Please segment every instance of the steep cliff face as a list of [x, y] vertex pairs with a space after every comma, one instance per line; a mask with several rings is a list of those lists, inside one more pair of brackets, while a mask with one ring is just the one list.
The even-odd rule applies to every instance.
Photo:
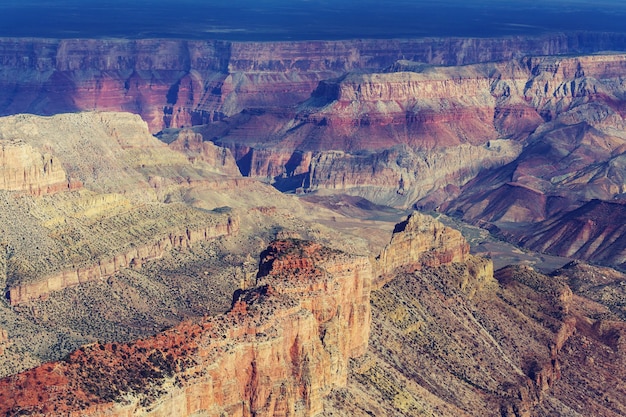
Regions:
[[[623, 386], [619, 382], [623, 377], [621, 340], [624, 334], [623, 309], [614, 303], [623, 293], [624, 276], [618, 272], [580, 264], [571, 265], [548, 277], [525, 266], [510, 266], [494, 272], [490, 260], [466, 255], [463, 262], [397, 268], [390, 279], [372, 293], [372, 335], [367, 353], [354, 361], [347, 387], [336, 390], [327, 398], [324, 417], [345, 413], [356, 416], [379, 415], [495, 416], [524, 417], [547, 415], [583, 415], [620, 416], [626, 408]], [[419, 227], [410, 227], [410, 218], [393, 237], [390, 247], [403, 241], [412, 229], [416, 241], [433, 240], [433, 231], [428, 229], [418, 234]]]
[[[273, 179], [278, 189], [330, 190], [362, 196], [377, 202], [405, 207], [425, 197], [417, 206], [436, 207], [455, 195], [442, 192], [446, 187], [461, 187], [479, 173], [498, 172], [496, 179], [502, 185], [505, 174], [514, 190], [552, 191], [572, 200], [621, 192], [619, 170], [594, 166], [594, 161], [610, 161], [610, 166], [621, 166], [623, 120], [622, 87], [619, 76], [626, 62], [623, 54], [570, 57], [530, 57], [503, 62], [450, 67], [434, 67], [403, 60], [378, 73], [353, 73], [321, 82], [309, 99], [301, 104], [295, 113], [259, 110], [235, 117], [205, 132], [206, 136], [231, 150], [243, 174]], [[515, 208], [515, 198], [509, 203], [511, 210], [489, 206], [490, 217], [515, 220], [541, 220], [554, 210], [545, 199], [536, 211], [523, 207]], [[577, 149], [567, 144], [572, 136], [580, 145]], [[483, 186], [491, 191], [498, 187], [490, 183]], [[480, 190], [474, 181], [472, 191]]]
[[95, 343], [83, 347], [64, 359], [0, 380], [0, 414], [9, 416], [18, 412], [44, 416], [146, 416], [231, 415], [235, 416], [388, 415], [489, 416], [526, 417], [554, 414], [574, 416], [584, 414], [615, 417], [626, 412], [624, 400], [623, 338], [626, 333], [622, 310], [608, 295], [623, 287], [624, 275], [579, 264], [567, 266], [550, 277], [525, 266], [505, 267], [494, 274], [491, 260], [467, 254], [467, 244], [460, 234], [423, 215], [414, 214], [397, 226], [390, 244], [380, 256], [375, 274], [385, 266], [390, 276], [370, 293], [373, 271], [368, 257], [351, 255], [311, 242], [291, 239], [275, 241], [262, 253], [254, 288], [236, 291], [229, 313], [193, 322], [187, 321], [156, 336], [129, 343]]
[[[348, 360], [363, 353], [367, 347], [370, 323], [369, 295], [371, 279], [371, 267], [367, 258], [352, 256], [311, 243], [291, 240], [274, 242], [264, 253], [258, 277], [259, 287], [236, 294], [232, 310], [224, 316], [204, 320], [197, 324], [185, 323], [158, 336], [131, 344], [96, 344], [82, 348], [64, 361], [46, 365], [0, 382], [3, 399], [0, 414], [7, 415], [22, 410], [37, 415], [146, 415], [153, 416], [206, 414], [215, 415], [309, 416], [322, 412], [323, 398], [333, 387], [346, 385]], [[29, 381], [45, 383], [46, 388], [35, 391], [27, 388]]]
[[[241, 173], [274, 181], [279, 190], [307, 189], [345, 192], [405, 208], [424, 197], [430, 198], [419, 206], [437, 207], [456, 194], [441, 191], [461, 187], [482, 170], [497, 168], [518, 157], [522, 143], [530, 136], [560, 131], [564, 123], [572, 130], [582, 130], [584, 122], [612, 137], [620, 130], [623, 109], [620, 76], [625, 60], [620, 54], [576, 57], [550, 57], [545, 55], [623, 49], [625, 39], [620, 35], [577, 34], [521, 39], [470, 39], [364, 40], [325, 42], [242, 43], [185, 41], [62, 40], [24, 40], [6, 39], [0, 42], [0, 61], [6, 70], [0, 78], [3, 112], [25, 111], [43, 113], [85, 109], [122, 110], [135, 112], [148, 122], [149, 130], [204, 124], [210, 126], [195, 131], [203, 135], [203, 141], [188, 135], [179, 146], [194, 161], [220, 162], [225, 172], [236, 173], [225, 150], [211, 148], [209, 141], [229, 148]], [[595, 194], [620, 188], [619, 178], [611, 173], [604, 181], [596, 171], [585, 174], [593, 179]], [[515, 174], [533, 190], [537, 185], [531, 174], [534, 164], [521, 164]], [[508, 218], [523, 218], [524, 210], [513, 210]], [[397, 159], [397, 153], [405, 153], [410, 157]], [[154, 175], [154, 184], [160, 184], [160, 175]], [[567, 136], [587, 133], [563, 132]], [[348, 158], [333, 152], [348, 152]]]
[[29, 145], [18, 140], [2, 140], [0, 152], [0, 189], [8, 191], [26, 191], [35, 195], [45, 194], [77, 187], [79, 184], [71, 184], [59, 160], [50, 155], [41, 154]]
[[336, 77], [355, 69], [382, 69], [401, 59], [440, 65], [457, 65], [508, 59], [529, 54], [544, 55], [625, 49], [626, 41], [622, 35], [600, 34], [569, 34], [533, 38], [475, 39], [366, 40], [326, 42], [272, 42], [264, 43], [208, 41], [144, 40], [56, 40], [4, 39], [0, 41], [0, 63], [4, 70], [0, 79], [0, 112], [4, 115], [27, 112], [45, 114], [82, 110], [127, 111], [140, 114], [154, 132], [168, 126], [177, 127], [205, 123], [235, 114], [248, 107], [270, 107], [276, 105], [293, 105], [306, 99], [321, 80]]
[[383, 276], [388, 276], [401, 267], [408, 270], [418, 270], [426, 266], [432, 267], [453, 262], [463, 262], [469, 257], [469, 245], [460, 232], [445, 226], [440, 222], [429, 216], [414, 211], [407, 220], [396, 225], [391, 241], [383, 250], [378, 258], [379, 274]]

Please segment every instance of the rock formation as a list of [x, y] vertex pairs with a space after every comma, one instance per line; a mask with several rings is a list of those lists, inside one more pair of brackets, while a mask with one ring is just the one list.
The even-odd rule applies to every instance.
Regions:
[[[507, 267], [493, 273], [490, 260], [467, 255], [465, 262], [396, 270], [394, 277], [372, 293], [372, 335], [367, 353], [354, 361], [347, 388], [336, 389], [326, 401], [325, 417], [346, 411], [355, 416], [379, 415], [496, 416], [578, 415], [590, 412], [602, 416], [619, 416], [626, 410], [624, 391], [621, 383], [623, 354], [618, 341], [622, 339], [624, 322], [607, 310], [623, 313], [613, 302], [622, 294], [611, 290], [624, 282], [623, 274], [580, 264], [569, 266], [551, 276], [543, 275], [526, 266]], [[432, 230], [419, 237], [419, 216], [403, 225], [417, 237], [427, 240]], [[393, 235], [392, 242], [409, 235], [403, 231]]]
[[[480, 191], [495, 192], [495, 181], [520, 192], [536, 190], [541, 193], [566, 194], [571, 201], [592, 196], [606, 198], [621, 192], [621, 167], [622, 89], [618, 79], [626, 61], [623, 54], [570, 57], [527, 57], [510, 61], [469, 65], [461, 67], [434, 67], [403, 60], [377, 73], [350, 73], [337, 78], [321, 81], [311, 97], [294, 110], [258, 109], [240, 114], [200, 130], [206, 137], [231, 150], [243, 174], [270, 179], [282, 190], [301, 188], [305, 190], [347, 193], [364, 197], [379, 203], [406, 207], [421, 199], [418, 206], [433, 208], [456, 196], [441, 191], [463, 186], [478, 174], [485, 178], [468, 186], [470, 196]], [[546, 210], [554, 210], [547, 201], [538, 201], [541, 206], [536, 211], [512, 207], [509, 214], [504, 207], [488, 207], [494, 213], [482, 215], [484, 221], [491, 215], [507, 220], [542, 220]], [[577, 149], [566, 143], [572, 135], [581, 144]], [[602, 168], [593, 162], [606, 161], [611, 165]], [[498, 172], [492, 181], [488, 176], [492, 170]], [[470, 203], [476, 211], [486, 207]], [[548, 171], [549, 164], [559, 164]], [[511, 191], [503, 188], [501, 194]]]
[[464, 238], [432, 218], [416, 213], [398, 225], [390, 243], [377, 262], [390, 276], [370, 295], [372, 268], [368, 257], [351, 255], [313, 242], [291, 239], [275, 241], [262, 253], [254, 288], [236, 291], [228, 314], [184, 322], [160, 334], [131, 343], [95, 343], [84, 346], [64, 359], [0, 380], [0, 414], [93, 416], [231, 415], [331, 416], [341, 413], [355, 415], [476, 415], [517, 417], [549, 414], [574, 415], [589, 412], [599, 416], [617, 416], [626, 411], [622, 383], [623, 337], [626, 325], [599, 300], [605, 300], [609, 286], [625, 282], [623, 275], [576, 264], [547, 277], [525, 266], [505, 267], [494, 274], [490, 260], [469, 255]]
[[469, 255], [469, 245], [460, 232], [445, 226], [434, 218], [414, 211], [405, 221], [396, 225], [391, 241], [383, 250], [378, 258], [379, 274], [387, 277], [401, 267], [409, 271], [418, 270], [427, 266], [432, 267], [455, 262], [465, 262]]
[[233, 176], [239, 176], [240, 172], [230, 151], [227, 149], [219, 147], [209, 141], [204, 141], [203, 136], [188, 129], [184, 129], [178, 133], [175, 140], [169, 144], [170, 149], [190, 154], [190, 159], [192, 163], [198, 158], [206, 163], [210, 167], [214, 167], [217, 172]]
[[307, 99], [320, 80], [338, 77], [351, 70], [368, 69], [380, 70], [401, 59], [438, 65], [459, 65], [509, 59], [530, 54], [539, 55], [582, 53], [610, 50], [623, 50], [626, 43], [623, 35], [579, 33], [567, 35], [551, 35], [533, 38], [381, 40], [357, 40], [326, 42], [270, 42], [264, 43], [242, 42], [165, 40], [25, 39], [1, 39], [0, 44], [0, 64], [4, 69], [0, 82], [0, 113], [4, 115], [22, 113], [52, 114], [83, 110], [126, 111], [140, 114], [154, 133], [165, 127], [179, 127], [205, 123], [236, 114], [246, 108], [293, 105]]
[[[256, 288], [236, 294], [232, 310], [224, 316], [206, 319], [198, 323], [185, 323], [157, 336], [130, 344], [95, 344], [81, 348], [63, 361], [44, 365], [31, 371], [5, 379], [0, 384], [2, 400], [0, 415], [26, 411], [32, 415], [119, 415], [182, 416], [199, 414], [216, 415], [309, 416], [322, 412], [323, 399], [333, 387], [345, 386], [349, 359], [365, 353], [370, 325], [369, 293], [371, 280], [371, 267], [366, 257], [355, 257], [308, 242], [290, 240], [274, 242], [263, 254]], [[42, 383], [37, 391], [27, 388]]]
[[72, 188], [66, 174], [58, 160], [50, 155], [43, 155], [34, 150], [30, 145], [18, 141], [4, 140], [0, 143], [2, 147], [0, 151], [0, 189], [10, 191], [26, 191], [35, 195], [39, 195], [56, 191]]

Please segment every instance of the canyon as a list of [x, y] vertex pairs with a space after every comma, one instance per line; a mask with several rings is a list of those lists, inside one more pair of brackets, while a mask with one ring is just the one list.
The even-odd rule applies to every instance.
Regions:
[[0, 142], [0, 379], [0, 415], [143, 416], [322, 416], [355, 415], [616, 416], [626, 414], [624, 360], [625, 309], [624, 190], [626, 36], [617, 34], [577, 33], [518, 38], [255, 42], [92, 39], [0, 39]]
[[[510, 266], [494, 272], [491, 260], [469, 254], [460, 234], [425, 215], [415, 213], [399, 225], [378, 260], [352, 255], [309, 241], [291, 239], [274, 241], [262, 252], [253, 288], [235, 292], [230, 310], [222, 315], [184, 322], [155, 336], [128, 343], [95, 343], [82, 347], [64, 359], [0, 380], [1, 414], [66, 415], [259, 415], [453, 415], [529, 416], [550, 413], [576, 416], [591, 409], [594, 415], [618, 416], [626, 409], [623, 383], [623, 312], [601, 301], [599, 288], [625, 281], [623, 274], [574, 263], [548, 277], [524, 266]], [[376, 270], [384, 271], [385, 279], [377, 279]], [[456, 240], [461, 246], [447, 245]]]

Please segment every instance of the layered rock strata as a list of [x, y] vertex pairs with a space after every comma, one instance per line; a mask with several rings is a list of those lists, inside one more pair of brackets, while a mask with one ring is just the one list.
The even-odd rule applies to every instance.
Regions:
[[110, 258], [92, 260], [92, 264], [81, 267], [65, 269], [56, 273], [37, 278], [31, 283], [12, 283], [7, 286], [5, 293], [11, 305], [16, 305], [45, 297], [52, 291], [58, 291], [92, 281], [104, 279], [118, 272], [124, 268], [140, 269], [144, 262], [161, 258], [168, 251], [175, 249], [185, 249], [196, 243], [234, 235], [239, 231], [239, 219], [234, 216], [227, 216], [214, 222], [215, 224], [198, 229], [188, 229], [178, 232], [173, 232], [164, 237], [158, 237], [153, 241], [145, 244], [135, 245], [114, 255]]
[[475, 39], [361, 40], [325, 42], [242, 42], [169, 40], [21, 39], [7, 38], [0, 40], [0, 64], [4, 70], [0, 79], [0, 112], [5, 115], [25, 112], [47, 114], [84, 110], [128, 111], [140, 114], [154, 132], [169, 126], [178, 127], [205, 123], [235, 114], [248, 107], [271, 107], [277, 105], [293, 105], [306, 99], [321, 80], [336, 77], [353, 70], [366, 69], [380, 70], [401, 59], [438, 65], [458, 65], [509, 59], [531, 54], [542, 55], [581, 53], [610, 50], [623, 50], [626, 45], [623, 35], [576, 33], [532, 38]]
[[[274, 180], [277, 188], [346, 193], [365, 197], [376, 202], [406, 207], [425, 197], [428, 201], [419, 203], [421, 207], [435, 208], [456, 195], [441, 190], [461, 187], [477, 175], [498, 169], [497, 180], [502, 184], [506, 174], [510, 184], [532, 190], [572, 195], [571, 200], [621, 192], [621, 145], [623, 88], [619, 78], [626, 64], [623, 53], [594, 56], [560, 57], [527, 57], [510, 61], [451, 67], [433, 67], [403, 60], [379, 73], [352, 73], [321, 82], [309, 99], [293, 110], [261, 109], [240, 114], [204, 130], [205, 136], [230, 149], [244, 174]], [[514, 221], [527, 217], [540, 220], [550, 203], [539, 201], [538, 214], [521, 208], [503, 216]], [[573, 135], [581, 146], [575, 149], [564, 142]], [[602, 168], [592, 164], [601, 159], [610, 165]], [[538, 171], [554, 163], [554, 170]]]
[[18, 140], [1, 140], [0, 145], [0, 190], [15, 191], [25, 191], [35, 195], [45, 194], [78, 187], [78, 184], [71, 184], [59, 160], [52, 155], [39, 153], [29, 145]]
[[[322, 411], [323, 398], [334, 387], [346, 385], [348, 359], [366, 351], [370, 325], [369, 293], [371, 280], [371, 267], [366, 257], [355, 257], [308, 242], [290, 240], [275, 242], [264, 252], [258, 275], [259, 287], [236, 294], [232, 310], [224, 316], [207, 319], [195, 324], [187, 322], [157, 336], [130, 344], [96, 344], [83, 347], [63, 361], [44, 365], [31, 371], [0, 381], [0, 391], [5, 399], [0, 406], [0, 414], [7, 415], [17, 412], [27, 412], [32, 415], [111, 416], [115, 415], [184, 416], [200, 413], [205, 415], [310, 416]], [[40, 390], [33, 390], [38, 380], [42, 383]]]
[[[595, 222], [606, 224], [611, 221], [603, 218], [609, 211], [601, 207], [606, 205], [615, 207], [615, 214], [620, 213], [624, 190], [624, 155], [626, 144], [623, 97], [623, 86], [620, 80], [626, 65], [623, 54], [562, 58], [552, 57], [530, 58], [520, 61], [524, 66], [499, 72], [493, 86], [501, 110], [516, 102], [533, 109], [544, 121], [536, 125], [519, 156], [509, 163], [497, 168], [480, 173], [475, 179], [467, 183], [455, 199], [442, 205], [441, 209], [470, 221], [491, 227], [503, 236], [536, 250], [614, 265], [622, 265], [624, 261], [621, 251], [622, 233], [617, 229], [595, 228]], [[510, 114], [500, 120], [509, 124]], [[514, 225], [520, 223], [528, 226], [521, 228]]]

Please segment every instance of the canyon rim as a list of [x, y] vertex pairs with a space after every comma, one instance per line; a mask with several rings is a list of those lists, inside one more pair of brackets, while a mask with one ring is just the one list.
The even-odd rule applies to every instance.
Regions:
[[[626, 314], [626, 165], [626, 34], [621, 28], [625, 7], [611, 1], [592, 9], [586, 2], [548, 1], [532, 10], [519, 1], [503, 6], [490, 1], [468, 5], [451, 0], [434, 7], [414, 3], [383, 9], [377, 2], [238, 2], [238, 15], [228, 5], [152, 4], [92, 6], [69, 0], [57, 9], [30, 0], [0, 9], [0, 143], [0, 416], [500, 416], [626, 416], [625, 354]], [[43, 16], [50, 22], [25, 36], [18, 23]], [[155, 28], [161, 10], [169, 7], [169, 29]], [[371, 36], [356, 36], [366, 26]]]

